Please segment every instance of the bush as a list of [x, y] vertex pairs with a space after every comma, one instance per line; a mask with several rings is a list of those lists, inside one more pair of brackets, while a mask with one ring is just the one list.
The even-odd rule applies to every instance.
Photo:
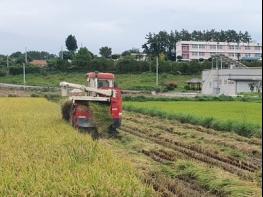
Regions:
[[47, 100], [54, 101], [59, 101], [61, 97], [60, 95], [56, 94], [45, 94], [44, 96]]
[[29, 96], [34, 97], [41, 97], [41, 95], [36, 93], [33, 93]]
[[8, 93], [8, 97], [17, 97], [17, 95], [15, 94], [10, 93], [9, 95]]
[[160, 62], [159, 68], [159, 72], [162, 73], [170, 73], [172, 69], [172, 65], [170, 61], [162, 61], [164, 62]]
[[116, 72], [119, 73], [138, 73], [145, 72], [149, 71], [150, 65], [148, 62], [144, 61], [137, 61], [133, 59], [128, 58], [124, 58], [117, 61], [116, 66]]
[[101, 72], [114, 72], [115, 70], [115, 68], [114, 61], [110, 59], [102, 58], [104, 57], [98, 57], [100, 58], [95, 58], [93, 59], [89, 62], [85, 71], [93, 71], [95, 70]]
[[190, 90], [190, 86], [189, 85], [185, 85], [184, 88], [186, 90]]
[[[21, 65], [16, 65], [14, 66], [10, 66], [9, 69], [9, 73], [12, 75], [16, 75], [23, 74], [23, 66]], [[39, 73], [41, 70], [41, 68], [34, 66], [30, 65], [26, 65], [25, 68], [26, 73]]]
[[176, 81], [170, 81], [166, 83], [165, 82], [165, 87], [168, 88], [166, 89], [170, 91], [175, 89], [176, 87], [177, 89], [177, 85]]
[[0, 77], [3, 76], [7, 75], [6, 74], [6, 69], [2, 68], [0, 68]]
[[161, 91], [161, 87], [155, 87], [154, 90], [156, 93], [160, 93]]

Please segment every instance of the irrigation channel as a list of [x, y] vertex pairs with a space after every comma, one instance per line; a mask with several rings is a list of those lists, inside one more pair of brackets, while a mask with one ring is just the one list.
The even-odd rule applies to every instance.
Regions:
[[[169, 176], [161, 170], [156, 170], [156, 166], [161, 168], [166, 167], [172, 169], [177, 160], [183, 160], [190, 161], [209, 169], [216, 169], [228, 177], [234, 177], [239, 180], [254, 184], [258, 184], [256, 180], [257, 173], [262, 170], [262, 153], [261, 148], [262, 146], [261, 139], [253, 138], [246, 138], [230, 133], [226, 133], [188, 124], [182, 124], [175, 121], [166, 120], [155, 117], [152, 117], [136, 113], [124, 112], [123, 125], [119, 130], [121, 135], [118, 146], [122, 146], [122, 148], [130, 149], [130, 155], [134, 158], [131, 160], [143, 171], [143, 175], [142, 179], [153, 187], [160, 196], [227, 196], [227, 194], [219, 190], [212, 191], [191, 177], [179, 176]], [[141, 158], [146, 158], [155, 163], [154, 165], [144, 162], [146, 166], [137, 164], [144, 160]]]

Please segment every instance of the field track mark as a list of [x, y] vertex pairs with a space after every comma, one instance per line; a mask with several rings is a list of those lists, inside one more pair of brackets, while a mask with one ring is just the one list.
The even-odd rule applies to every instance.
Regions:
[[172, 144], [169, 142], [165, 141], [149, 136], [148, 136], [143, 133], [138, 131], [133, 131], [135, 130], [126, 127], [122, 127], [120, 130], [124, 132], [126, 132], [136, 136], [142, 138], [152, 141], [155, 143], [174, 150], [179, 152], [187, 156], [200, 161], [211, 164], [211, 165], [215, 165], [224, 169], [225, 170], [242, 177], [247, 179], [251, 179], [251, 177], [249, 171], [238, 167], [222, 161], [215, 159], [203, 154], [201, 154], [195, 151], [179, 146], [181, 145]]
[[[142, 126], [139, 127], [141, 128], [130, 126], [134, 124], [131, 120], [127, 120], [124, 125], [129, 128], [136, 130], [143, 130], [146, 135], [146, 131], [148, 132], [150, 136], [154, 136], [154, 135], [158, 136], [159, 139], [162, 138], [165, 140], [169, 139], [174, 143], [180, 144], [185, 147], [190, 149], [195, 150], [204, 154], [210, 155], [210, 157], [211, 157], [222, 160], [228, 160], [225, 162], [232, 163], [234, 164], [232, 165], [240, 166], [250, 171], [254, 171], [262, 167], [261, 162], [260, 155], [261, 157], [261, 151], [256, 149], [252, 149], [257, 151], [257, 158], [254, 154], [252, 158], [252, 152], [250, 149], [250, 152], [240, 150], [240, 149], [235, 146], [233, 147], [227, 145], [221, 144], [221, 147], [228, 147], [234, 149], [236, 149], [247, 154], [248, 159], [242, 161], [236, 158], [229, 155], [225, 156], [221, 154], [220, 156], [219, 151], [216, 151], [210, 148], [204, 147], [198, 144], [189, 143], [183, 143], [182, 141], [183, 139], [184, 140], [181, 136], [176, 133], [171, 131], [167, 131], [167, 129], [162, 130], [157, 127], [155, 127], [152, 125], [146, 127]], [[202, 139], [203, 142], [209, 144], [213, 144], [213, 143], [218, 145], [218, 143], [215, 143], [213, 139], [210, 136], [211, 140], [206, 139]], [[165, 137], [162, 136], [166, 133], [172, 134], [171, 138]], [[128, 123], [130, 124], [125, 124]]]
[[188, 196], [195, 197], [212, 197], [216, 196], [212, 194], [211, 193], [206, 191], [203, 189], [197, 184], [193, 182], [191, 183], [186, 181], [182, 179], [173, 179], [165, 176], [160, 173], [156, 172], [150, 172], [145, 175], [144, 180], [147, 184], [151, 184], [153, 186], [154, 190], [161, 194], [160, 195], [160, 196], [165, 197], [175, 197], [173, 196], [182, 197], [190, 197]]
[[133, 130], [137, 130], [142, 133], [151, 137], [158, 137], [158, 140], [179, 146], [199, 153], [224, 162], [232, 165], [247, 171], [253, 172], [259, 169], [259, 166], [254, 166], [256, 165], [252, 164], [246, 162], [240, 161], [235, 158], [226, 157], [221, 155], [216, 154], [214, 151], [210, 150], [203, 149], [202, 147], [196, 145], [188, 144], [182, 142], [177, 140], [161, 136], [161, 135], [152, 134], [152, 135], [147, 133], [147, 132], [141, 130], [136, 127], [130, 126], [125, 124], [125, 127], [130, 129]]

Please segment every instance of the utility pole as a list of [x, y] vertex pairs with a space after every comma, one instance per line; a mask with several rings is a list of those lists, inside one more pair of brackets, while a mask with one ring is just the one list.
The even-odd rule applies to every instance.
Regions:
[[24, 89], [25, 91], [26, 77], [26, 72], [25, 67], [28, 62], [27, 53], [27, 48], [25, 48], [25, 63], [23, 63], [23, 77]]
[[9, 75], [9, 56], [7, 55], [6, 63], [7, 67], [7, 73], [5, 74]]
[[23, 78], [24, 90], [25, 90], [26, 77], [25, 76], [25, 63], [23, 63]]
[[158, 77], [159, 69], [159, 56], [157, 53], [156, 62], [156, 86], [160, 85], [159, 84], [159, 75]]
[[29, 63], [28, 62], [27, 52], [27, 48], [25, 48], [25, 64]]
[[220, 62], [221, 68], [222, 70], [223, 68], [223, 61], [222, 56], [220, 60], [221, 64]]

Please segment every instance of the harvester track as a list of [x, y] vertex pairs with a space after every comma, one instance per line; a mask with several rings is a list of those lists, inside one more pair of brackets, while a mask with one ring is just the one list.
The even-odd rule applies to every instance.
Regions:
[[225, 170], [238, 175], [242, 177], [250, 179], [250, 177], [248, 174], [249, 171], [244, 170], [223, 161], [215, 159], [203, 154], [201, 154], [193, 150], [182, 147], [179, 145], [174, 144], [169, 141], [170, 140], [165, 141], [160, 139], [156, 139], [155, 137], [148, 136], [139, 131], [134, 131], [134, 130], [130, 128], [125, 127], [120, 130], [136, 136], [139, 137], [149, 140], [159, 145], [161, 145], [167, 148], [173, 149], [174, 151], [179, 152], [185, 155], [189, 158], [195, 159], [203, 162], [208, 163], [212, 165], [215, 165], [224, 169]]
[[[255, 172], [261, 168], [261, 158], [255, 157], [255, 160], [245, 162], [233, 157], [227, 156], [219, 153], [213, 150], [209, 150], [205, 149], [201, 146], [194, 144], [185, 143], [176, 132], [172, 129], [169, 123], [165, 128], [165, 124], [160, 124], [151, 120], [151, 117], [149, 117], [143, 122], [141, 117], [133, 115], [128, 114], [124, 119], [124, 123], [120, 130], [133, 135], [150, 141], [163, 147], [172, 150], [169, 152], [160, 150], [156, 151], [152, 151], [142, 150], [144, 154], [159, 162], [163, 163], [176, 160], [175, 159], [179, 157], [177, 156], [200, 161], [210, 165], [219, 167], [231, 173], [239, 176], [246, 179], [252, 179], [251, 173]], [[233, 148], [237, 148], [235, 144], [231, 141], [226, 141], [227, 145]], [[219, 138], [214, 140], [216, 141], [219, 139], [220, 143], [223, 140]], [[248, 142], [243, 142], [237, 141], [241, 143], [245, 144]], [[171, 125], [174, 127], [177, 125]], [[196, 132], [201, 132], [197, 130]]]
[[180, 197], [190, 197], [188, 196], [195, 197], [212, 197], [216, 196], [212, 194], [211, 193], [204, 190], [197, 185], [199, 184], [192, 183], [194, 182], [190, 183], [189, 182], [182, 179], [173, 179], [165, 176], [160, 173], [156, 172], [150, 172], [144, 175], [144, 182], [145, 182], [152, 185], [155, 191], [159, 193], [159, 196], [164, 197], [175, 197], [173, 196]]

